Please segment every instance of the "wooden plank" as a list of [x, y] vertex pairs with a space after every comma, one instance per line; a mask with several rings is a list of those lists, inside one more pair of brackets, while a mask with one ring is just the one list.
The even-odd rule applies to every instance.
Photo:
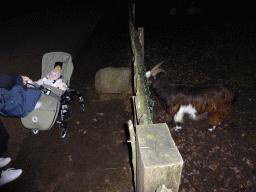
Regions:
[[135, 132], [133, 124], [131, 120], [128, 121], [128, 125], [130, 136], [130, 140], [127, 142], [131, 143], [132, 155], [132, 162], [133, 166], [134, 178], [135, 188], [136, 186], [136, 149], [135, 136]]
[[182, 168], [183, 164], [183, 160], [171, 136], [168, 126], [164, 123], [160, 124], [137, 125], [136, 130], [136, 137], [137, 171], [136, 192], [155, 192], [158, 187], [164, 185], [169, 189], [170, 189], [174, 192], [178, 192], [180, 181]]

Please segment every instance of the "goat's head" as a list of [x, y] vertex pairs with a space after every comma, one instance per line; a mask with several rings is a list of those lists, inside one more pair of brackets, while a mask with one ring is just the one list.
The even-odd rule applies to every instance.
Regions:
[[[163, 73], [167, 73], [166, 71], [160, 68], [159, 67], [165, 62], [163, 61], [159, 63], [153, 68], [153, 69], [147, 72], [146, 71], [146, 76], [149, 80], [149, 83], [152, 83], [156, 77], [156, 75], [162, 72]], [[154, 78], [151, 78], [152, 77]]]

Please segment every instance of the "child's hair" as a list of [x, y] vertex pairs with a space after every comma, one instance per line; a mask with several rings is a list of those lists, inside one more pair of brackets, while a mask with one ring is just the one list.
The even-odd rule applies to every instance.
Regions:
[[61, 70], [56, 69], [54, 69], [50, 72], [56, 72], [58, 77], [60, 77], [61, 76], [60, 71]]

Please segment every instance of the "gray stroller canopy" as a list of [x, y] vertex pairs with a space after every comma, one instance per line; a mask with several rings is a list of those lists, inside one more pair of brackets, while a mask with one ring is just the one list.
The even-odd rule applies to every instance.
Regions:
[[62, 52], [51, 52], [44, 54], [44, 55], [42, 59], [42, 71], [41, 78], [45, 77], [58, 65], [62, 66], [61, 67], [60, 74], [61, 72], [63, 82], [67, 84], [68, 87], [70, 83], [70, 79], [73, 71], [73, 67], [72, 58], [70, 54]]

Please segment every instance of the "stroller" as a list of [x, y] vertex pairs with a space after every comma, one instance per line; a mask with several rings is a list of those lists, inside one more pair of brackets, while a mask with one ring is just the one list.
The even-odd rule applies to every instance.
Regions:
[[[21, 119], [23, 126], [31, 130], [32, 134], [37, 134], [39, 131], [50, 130], [56, 121], [60, 130], [60, 137], [63, 138], [66, 136], [67, 130], [67, 119], [70, 118], [73, 113], [75, 100], [74, 102], [75, 96], [78, 96], [78, 101], [81, 109], [84, 113], [84, 100], [82, 96], [76, 90], [68, 88], [68, 89], [64, 91], [60, 89], [53, 87], [49, 85], [39, 85], [32, 81], [30, 81], [27, 83], [42, 91], [43, 93], [39, 100], [42, 104], [41, 108], [32, 111], [25, 117]], [[61, 52], [51, 52], [45, 54], [42, 59], [42, 71], [41, 78], [46, 76], [57, 66], [61, 67], [60, 71], [62, 80], [69, 88], [70, 81], [71, 76], [73, 71], [73, 65], [71, 55], [67, 53]]]

